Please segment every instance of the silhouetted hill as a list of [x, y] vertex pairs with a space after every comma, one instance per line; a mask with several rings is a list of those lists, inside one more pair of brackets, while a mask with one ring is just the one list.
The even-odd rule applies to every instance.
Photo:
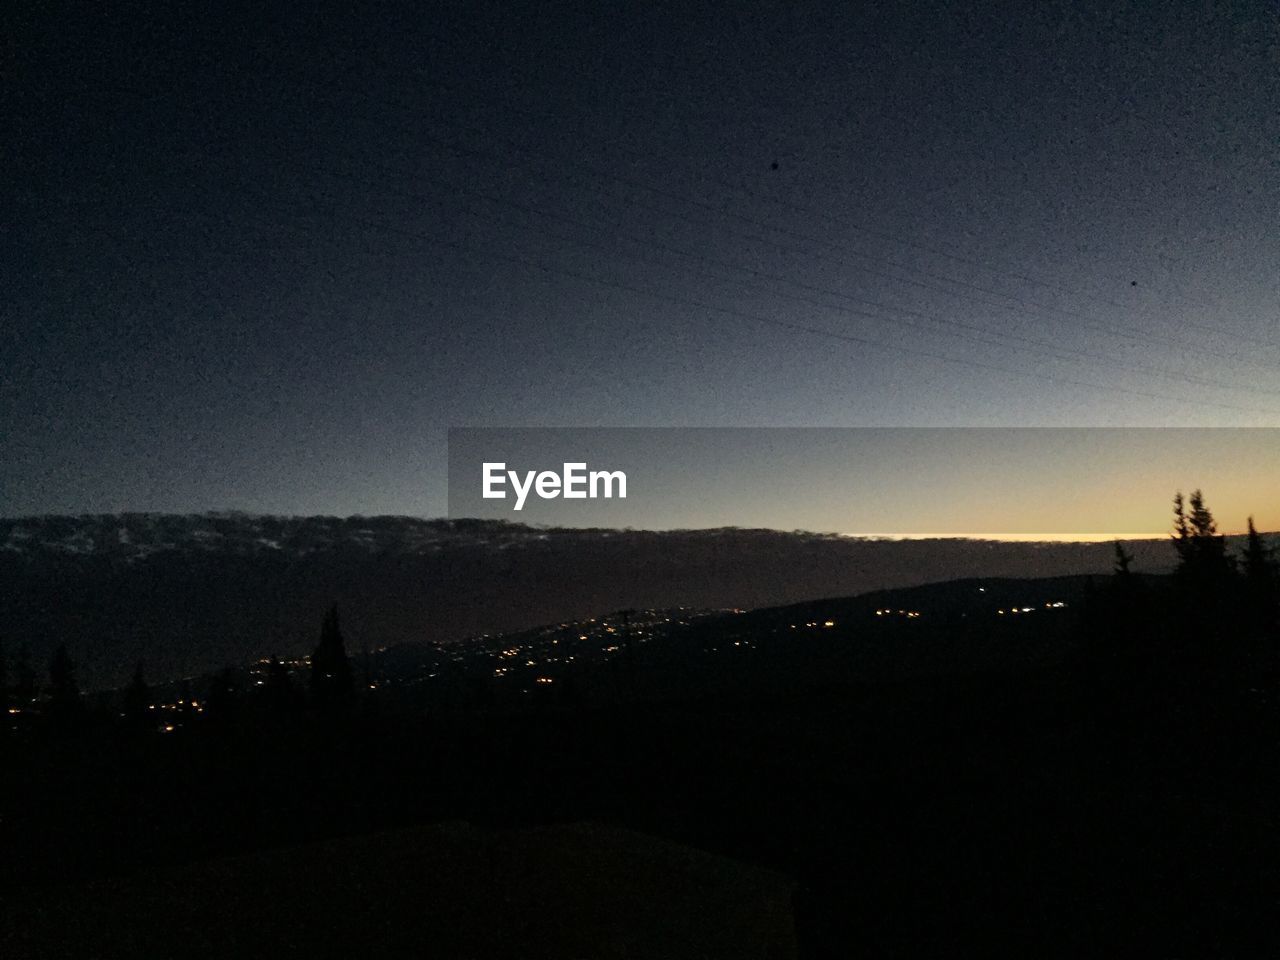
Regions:
[[496, 831], [451, 823], [359, 837], [350, 837], [191, 864], [57, 891], [52, 902], [0, 911], [12, 933], [0, 935], [10, 957], [87, 956], [280, 957], [284, 956], [665, 958], [679, 955], [740, 960], [795, 957], [791, 901], [794, 882], [781, 874], [610, 825], [576, 824]]
[[[668, 532], [541, 528], [489, 521], [424, 520], [404, 517], [264, 517], [239, 514], [163, 515], [125, 514], [0, 520], [0, 633], [12, 647], [29, 644], [33, 662], [41, 668], [57, 643], [66, 642], [88, 685], [122, 684], [139, 658], [155, 679], [196, 674], [270, 653], [295, 654], [314, 645], [320, 612], [337, 602], [353, 649], [422, 640], [449, 641], [486, 633], [506, 632], [627, 607], [757, 608], [945, 580], [958, 576], [1037, 577], [1107, 572], [1113, 558], [1111, 545], [957, 540], [872, 540], [821, 534], [733, 528]], [[1163, 540], [1133, 543], [1137, 570], [1166, 569], [1173, 553]]]

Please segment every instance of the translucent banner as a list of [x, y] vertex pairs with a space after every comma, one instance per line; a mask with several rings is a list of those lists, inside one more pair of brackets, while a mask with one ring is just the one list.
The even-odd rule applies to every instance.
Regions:
[[1088, 539], [1166, 535], [1170, 529], [1172, 497], [1200, 488], [1226, 534], [1240, 532], [1252, 515], [1260, 529], [1280, 529], [1280, 430], [1210, 428], [456, 428], [449, 432], [449, 513], [452, 518], [474, 517], [559, 526], [667, 529], [736, 526], [894, 537], [957, 536], [1034, 539]]

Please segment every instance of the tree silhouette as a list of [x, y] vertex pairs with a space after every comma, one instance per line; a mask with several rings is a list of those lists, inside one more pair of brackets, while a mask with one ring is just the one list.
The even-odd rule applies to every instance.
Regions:
[[144, 678], [143, 663], [138, 661], [133, 676], [123, 695], [124, 718], [127, 725], [134, 729], [141, 730], [153, 725], [151, 706], [151, 692]]
[[1115, 554], [1114, 573], [1119, 577], [1126, 578], [1131, 576], [1131, 565], [1133, 561], [1133, 556], [1126, 551], [1123, 544], [1117, 539], [1114, 545]]
[[[10, 704], [10, 693], [7, 660], [5, 656], [4, 646], [0, 642], [0, 716], [7, 717]], [[5, 723], [7, 729], [7, 719]]]
[[1274, 626], [1276, 622], [1278, 599], [1278, 589], [1277, 573], [1271, 550], [1258, 533], [1252, 515], [1248, 520], [1248, 530], [1246, 544], [1242, 559], [1247, 601], [1253, 626], [1267, 628]]
[[82, 716], [83, 708], [81, 693], [76, 680], [74, 664], [64, 645], [59, 645], [51, 661], [49, 673], [50, 677], [49, 696], [49, 716], [54, 725], [65, 726], [72, 724]]
[[1122, 628], [1128, 636], [1136, 630], [1145, 611], [1147, 596], [1142, 583], [1132, 571], [1133, 556], [1118, 539], [1115, 543], [1115, 558], [1110, 596], [1114, 607], [1112, 614], [1117, 617]]
[[312, 654], [311, 663], [311, 691], [313, 702], [321, 712], [331, 713], [342, 710], [349, 705], [353, 694], [353, 673], [339, 626], [336, 607], [331, 607], [323, 621], [320, 640]]
[[1220, 586], [1222, 582], [1234, 572], [1234, 561], [1226, 551], [1226, 537], [1218, 533], [1216, 522], [1205, 502], [1202, 492], [1198, 489], [1192, 492], [1188, 501], [1184, 502], [1181, 492], [1176, 493], [1174, 500], [1174, 526], [1173, 543], [1179, 558], [1178, 573], [1202, 589]]
[[1087, 613], [1089, 625], [1086, 642], [1082, 649], [1094, 668], [1104, 661], [1108, 662], [1108, 669], [1112, 670], [1117, 659], [1133, 656], [1142, 633], [1140, 626], [1145, 600], [1140, 581], [1132, 572], [1133, 557], [1118, 539], [1114, 543], [1113, 577], [1095, 588], [1092, 580], [1086, 582], [1086, 594], [1083, 605]]
[[36, 696], [36, 675], [30, 664], [29, 649], [25, 643], [20, 646], [14, 677], [13, 696], [15, 704], [23, 709], [28, 709]]
[[277, 715], [282, 715], [292, 710], [297, 701], [297, 690], [288, 672], [278, 657], [272, 655], [268, 666], [265, 683], [265, 692], [269, 709]]
[[1186, 512], [1186, 506], [1182, 491], [1176, 491], [1173, 502], [1174, 508], [1174, 529], [1173, 538], [1175, 549], [1181, 559], [1185, 561], [1190, 552], [1191, 531], [1189, 521]]
[[1181, 669], [1182, 682], [1190, 684], [1192, 675], [1199, 674], [1200, 695], [1207, 695], [1213, 677], [1222, 678], [1225, 660], [1237, 657], [1241, 629], [1247, 621], [1235, 560], [1227, 553], [1226, 538], [1221, 534], [1201, 491], [1193, 490], [1185, 505], [1180, 494], [1174, 500], [1174, 546], [1179, 558], [1174, 575], [1174, 592], [1171, 605], [1175, 616], [1169, 633], [1195, 661]]
[[193, 694], [189, 680], [184, 679], [179, 689], [178, 710], [179, 719], [184, 726], [189, 726], [195, 714], [196, 699]]
[[1275, 574], [1272, 559], [1272, 552], [1257, 532], [1252, 515], [1248, 519], [1248, 528], [1246, 546], [1243, 556], [1244, 573], [1248, 581], [1266, 582], [1274, 578]]
[[225, 721], [234, 713], [236, 695], [235, 674], [232, 668], [226, 667], [214, 675], [210, 683], [205, 703], [205, 710], [210, 720], [218, 724]]

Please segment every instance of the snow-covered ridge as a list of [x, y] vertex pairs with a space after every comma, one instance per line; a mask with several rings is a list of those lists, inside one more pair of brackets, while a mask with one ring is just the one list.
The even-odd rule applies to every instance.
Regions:
[[409, 517], [292, 517], [219, 512], [187, 515], [130, 513], [0, 519], [0, 556], [36, 557], [42, 555], [102, 557], [128, 561], [172, 551], [254, 556], [261, 554], [298, 556], [343, 550], [371, 553], [430, 553], [450, 545], [499, 546], [536, 540], [546, 532], [519, 525], [499, 522], [431, 520]]
[[298, 557], [336, 553], [375, 555], [422, 555], [461, 548], [500, 551], [523, 547], [550, 547], [571, 543], [684, 539], [750, 541], [803, 540], [814, 544], [858, 540], [834, 534], [734, 528], [720, 528], [660, 532], [595, 528], [549, 528], [495, 520], [461, 519], [427, 519], [404, 516], [299, 516], [259, 515], [236, 512], [211, 512], [196, 514], [156, 514], [146, 513], [55, 515], [0, 519], [0, 559], [55, 557], [105, 558], [117, 562], [129, 562], [161, 554]]

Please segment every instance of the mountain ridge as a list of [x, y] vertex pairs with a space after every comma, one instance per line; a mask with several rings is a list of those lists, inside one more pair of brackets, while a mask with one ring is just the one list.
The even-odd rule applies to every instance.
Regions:
[[[120, 683], [141, 659], [153, 677], [183, 676], [265, 655], [309, 652], [325, 608], [338, 603], [351, 643], [376, 647], [414, 640], [450, 642], [629, 608], [753, 609], [968, 577], [1035, 577], [1107, 573], [1114, 559], [1110, 543], [863, 539], [830, 534], [730, 528], [677, 531], [546, 528], [496, 521], [371, 517], [273, 517], [219, 514], [97, 514], [0, 520], [0, 639], [10, 652], [26, 645], [38, 672], [57, 645], [66, 644], [88, 684]], [[1136, 570], [1164, 573], [1175, 558], [1167, 540], [1130, 542]]]

